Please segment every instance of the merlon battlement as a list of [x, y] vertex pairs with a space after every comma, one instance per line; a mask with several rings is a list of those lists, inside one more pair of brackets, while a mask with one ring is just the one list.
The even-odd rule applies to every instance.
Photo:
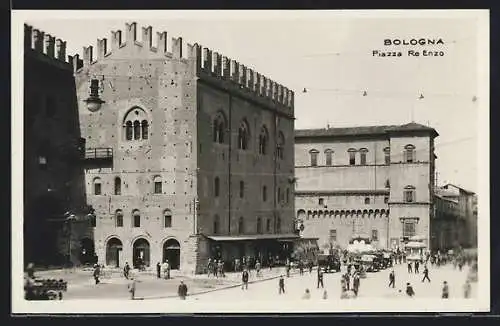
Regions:
[[49, 34], [42, 31], [38, 29], [34, 29], [31, 25], [24, 24], [24, 49], [31, 49], [55, 59], [66, 62], [66, 42], [58, 38], [57, 39]]
[[[97, 50], [94, 57], [93, 46], [83, 47], [83, 66], [89, 66], [105, 58], [114, 52], [126, 47], [138, 48], [142, 53], [145, 49], [151, 52], [148, 56], [161, 58], [168, 57], [175, 59], [184, 59], [193, 64], [197, 75], [203, 76], [228, 82], [255, 95], [275, 102], [290, 108], [294, 107], [294, 92], [291, 90], [238, 62], [202, 46], [197, 44], [187, 44], [185, 52], [183, 54], [183, 37], [171, 38], [171, 45], [167, 40], [167, 32], [157, 32], [155, 46], [153, 46], [153, 30], [151, 26], [142, 27], [142, 41], [137, 41], [137, 22], [125, 23], [125, 35], [121, 30], [111, 31], [111, 44], [109, 48], [107, 38], [97, 39]], [[75, 71], [82, 66], [74, 63]], [[71, 61], [80, 62], [77, 54], [76, 59]]]

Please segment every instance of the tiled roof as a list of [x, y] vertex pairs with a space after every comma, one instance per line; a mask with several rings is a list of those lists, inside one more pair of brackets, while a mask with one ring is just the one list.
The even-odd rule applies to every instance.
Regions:
[[383, 135], [393, 132], [399, 132], [426, 131], [437, 136], [438, 134], [435, 129], [427, 126], [412, 122], [404, 125], [392, 125], [370, 126], [351, 127], [339, 128], [308, 129], [300, 129], [295, 131], [295, 138], [306, 137], [315, 137], [336, 136], [340, 136]]

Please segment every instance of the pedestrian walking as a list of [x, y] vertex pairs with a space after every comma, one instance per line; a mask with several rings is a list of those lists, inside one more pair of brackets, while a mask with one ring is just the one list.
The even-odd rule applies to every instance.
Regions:
[[309, 289], [306, 289], [304, 295], [303, 294], [302, 299], [308, 300], [309, 298], [310, 300], [311, 295], [310, 297], [310, 293]]
[[471, 285], [470, 280], [467, 279], [464, 285], [464, 298], [466, 298], [466, 299], [470, 298], [471, 289]]
[[220, 260], [219, 263], [219, 274], [223, 277], [225, 277], [224, 265], [224, 261], [222, 260]]
[[413, 288], [410, 283], [407, 283], [406, 290], [406, 292], [407, 296], [412, 297], [416, 294], [415, 293], [413, 289]]
[[323, 270], [322, 268], [318, 268], [317, 283], [317, 288], [319, 288], [320, 284], [322, 288], [324, 288], [323, 277]]
[[98, 264], [95, 264], [94, 267], [93, 271], [93, 275], [95, 282], [96, 285], [100, 283], [100, 279], [99, 279], [101, 271], [100, 272], [100, 268]]
[[322, 296], [323, 300], [327, 300], [328, 299], [328, 295], [326, 290], [324, 290], [323, 294], [323, 298]]
[[261, 265], [259, 260], [257, 260], [255, 266], [256, 272], [256, 276], [259, 277], [261, 276], [261, 272], [260, 274], [261, 269]]
[[410, 262], [409, 261], [407, 265], [408, 273], [412, 273], [412, 263]]
[[423, 283], [426, 279], [427, 279], [430, 284], [431, 281], [428, 274], [429, 274], [429, 271], [427, 265], [424, 266], [424, 272], [423, 270], [424, 276], [422, 280]]
[[389, 287], [390, 287], [394, 288], [395, 286], [395, 274], [394, 270], [392, 270], [389, 275]]
[[303, 261], [299, 261], [298, 265], [299, 269], [299, 273], [300, 275], [304, 275], [304, 266]]
[[290, 270], [291, 268], [290, 263], [287, 263], [286, 266], [286, 274], [287, 278], [290, 277]]
[[180, 284], [178, 288], [178, 294], [181, 300], [185, 300], [187, 295], [188, 289], [186, 285], [183, 281], [180, 281]]
[[[212, 270], [212, 262], [211, 258], [208, 258], [207, 267], [207, 277], [210, 277]], [[235, 267], [236, 265], [238, 263], [235, 263]]]
[[419, 261], [417, 260], [416, 259], [414, 269], [416, 274], [420, 273], [419, 272]]
[[344, 276], [344, 277], [346, 284], [346, 290], [349, 291], [350, 289], [350, 276], [347, 272]]
[[313, 266], [313, 262], [311, 261], [309, 261], [309, 270], [310, 274], [312, 274]]
[[171, 265], [169, 263], [168, 258], [165, 262], [166, 272], [166, 279], [170, 279], [171, 277]]
[[443, 282], [442, 294], [442, 298], [444, 299], [448, 299], [449, 297], [449, 289], [448, 285], [446, 281]]
[[127, 279], [129, 279], [130, 267], [128, 263], [129, 262], [126, 262], [123, 270], [124, 276]]
[[156, 269], [157, 273], [157, 277], [158, 279], [161, 278], [161, 266], [160, 262], [157, 262]]
[[282, 293], [285, 294], [285, 285], [283, 275], [281, 275], [279, 281], [279, 294], [281, 295]]
[[130, 294], [130, 299], [133, 300], [135, 299], [136, 285], [136, 281], [134, 277], [130, 277], [130, 281], [128, 285], [128, 290]]
[[242, 290], [244, 290], [244, 289], [248, 290], [248, 287], [249, 275], [248, 271], [245, 269], [242, 274]]
[[355, 295], [357, 296], [358, 294], [360, 283], [360, 278], [358, 273], [356, 272], [353, 277], [353, 290]]

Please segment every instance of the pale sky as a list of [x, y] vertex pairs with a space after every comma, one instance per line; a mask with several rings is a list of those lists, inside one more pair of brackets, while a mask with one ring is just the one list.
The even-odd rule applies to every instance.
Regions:
[[[138, 40], [141, 40], [142, 26], [152, 25], [155, 45], [156, 31], [168, 31], [168, 38], [182, 36], [185, 43], [198, 43], [238, 61], [295, 91], [295, 103], [296, 129], [307, 128], [339, 127], [369, 125], [402, 124], [410, 122], [413, 108], [413, 121], [436, 128], [440, 135], [436, 140], [437, 167], [439, 183], [450, 182], [474, 191], [478, 189], [478, 113], [482, 104], [478, 81], [478, 26], [476, 18], [426, 18], [394, 16], [390, 18], [377, 18], [373, 15], [323, 14], [315, 16], [311, 13], [299, 15], [248, 13], [241, 17], [236, 12], [214, 15], [210, 12], [195, 15], [188, 12], [171, 16], [139, 14], [131, 12], [118, 19], [110, 19], [110, 14], [102, 12], [98, 15], [87, 14], [90, 19], [78, 20], [64, 14], [52, 19], [40, 16], [24, 20], [35, 28], [67, 41], [67, 54], [82, 53], [82, 46], [96, 45], [98, 38], [111, 38], [110, 31], [120, 29], [125, 32], [125, 22], [138, 22]], [[403, 57], [372, 57], [372, 50], [389, 49], [383, 43], [386, 38], [410, 39], [415, 38], [443, 39], [445, 44], [440, 46], [401, 46], [392, 48], [403, 51]], [[444, 57], [407, 57], [407, 49], [424, 50], [441, 50], [445, 52]], [[308, 93], [301, 93], [304, 87]], [[418, 99], [421, 93], [425, 99]]]

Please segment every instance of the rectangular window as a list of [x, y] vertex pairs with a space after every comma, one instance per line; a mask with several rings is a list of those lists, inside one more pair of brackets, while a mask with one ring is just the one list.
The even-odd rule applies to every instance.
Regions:
[[319, 198], [318, 203], [321, 207], [322, 206], [324, 205], [324, 198]]
[[154, 193], [157, 194], [161, 194], [162, 192], [162, 183], [160, 180], [159, 182], [155, 182], [154, 185]]
[[385, 196], [384, 199], [384, 203], [386, 203], [386, 205], [389, 201], [389, 196]]
[[355, 162], [355, 152], [349, 152], [349, 165], [353, 165], [357, 164]]
[[99, 183], [95, 183], [94, 186], [94, 194], [97, 195], [101, 195], [101, 184]]
[[361, 152], [360, 155], [360, 164], [362, 165], [366, 165], [366, 154], [365, 152]]
[[403, 224], [403, 237], [410, 237], [414, 236], [416, 232], [415, 233], [416, 226], [415, 222], [405, 221]]
[[317, 166], [317, 161], [318, 153], [316, 152], [312, 152], [310, 153], [311, 157], [311, 166]]
[[329, 230], [329, 239], [330, 243], [336, 242], [337, 240], [337, 230], [335, 229], [331, 229], [333, 230]]
[[278, 188], [278, 191], [277, 196], [278, 202], [281, 202], [281, 195], [282, 197], [281, 192], [281, 188]]
[[240, 181], [240, 188], [239, 195], [240, 193], [240, 198], [243, 198], [244, 196], [244, 182], [242, 181]]
[[405, 152], [405, 157], [406, 155], [405, 161], [408, 163], [412, 163], [414, 160], [414, 154], [413, 150], [409, 149], [408, 148]]
[[267, 200], [267, 187], [265, 186], [263, 186], [262, 191], [262, 199], [265, 203]]
[[172, 216], [168, 215], [165, 215], [164, 218], [164, 227], [167, 228], [171, 228], [172, 226]]
[[414, 197], [414, 191], [412, 190], [408, 190], [404, 192], [404, 196], [405, 202], [414, 202], [415, 198]]
[[134, 218], [134, 227], [139, 227], [141, 226], [140, 215], [135, 215]]
[[386, 152], [384, 157], [385, 159], [385, 164], [389, 165], [390, 163], [390, 153], [388, 153]]
[[372, 230], [372, 240], [374, 241], [378, 241], [378, 230]]
[[123, 215], [117, 215], [116, 218], [116, 227], [123, 227]]
[[266, 224], [266, 232], [270, 232], [271, 230], [271, 220], [269, 219], [267, 219]]

